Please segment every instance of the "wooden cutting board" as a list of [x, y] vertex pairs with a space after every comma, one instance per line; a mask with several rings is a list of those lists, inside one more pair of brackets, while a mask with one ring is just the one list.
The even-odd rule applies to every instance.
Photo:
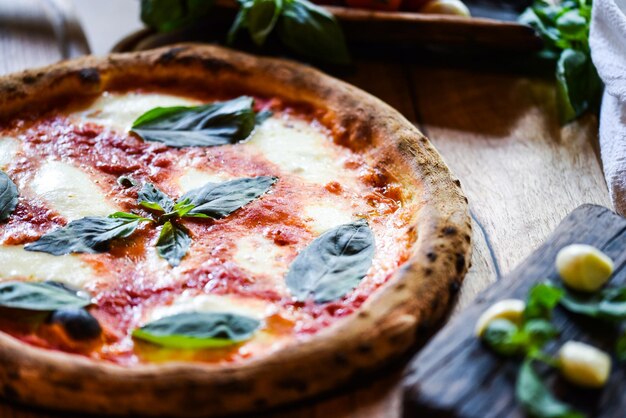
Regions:
[[[554, 262], [557, 253], [563, 246], [574, 243], [586, 243], [601, 249], [615, 261], [615, 273], [610, 285], [625, 285], [626, 278], [626, 219], [600, 206], [583, 205], [566, 217], [545, 243], [511, 273], [478, 296], [474, 302], [443, 329], [421, 352], [411, 363], [404, 380], [404, 417], [433, 417], [500, 418], [525, 416], [514, 397], [514, 388], [519, 362], [499, 357], [489, 350], [474, 337], [474, 326], [480, 314], [495, 301], [511, 297], [524, 299], [529, 288], [534, 284], [546, 278], [559, 281]], [[618, 364], [614, 358], [612, 374], [605, 390], [582, 390], [567, 385], [557, 379], [554, 371], [546, 376], [558, 397], [593, 417], [617, 418], [626, 416], [626, 364]], [[598, 322], [575, 317], [558, 307], [552, 320], [562, 332], [558, 343], [547, 346], [548, 352], [554, 352], [565, 341], [572, 339], [589, 343], [613, 353], [617, 333], [613, 328], [598, 326]]]

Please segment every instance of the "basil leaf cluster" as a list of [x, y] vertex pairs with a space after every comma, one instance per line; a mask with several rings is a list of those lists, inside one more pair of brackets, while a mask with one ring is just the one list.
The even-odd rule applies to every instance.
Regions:
[[541, 52], [541, 56], [555, 61], [555, 73], [557, 84], [557, 102], [559, 117], [562, 123], [566, 123], [580, 116], [588, 110], [598, 111], [603, 85], [592, 62], [588, 38], [589, 34], [591, 17], [591, 1], [583, 0], [565, 0], [556, 4], [543, 0], [536, 0], [533, 5], [520, 15], [520, 22], [529, 25], [537, 31], [544, 41], [544, 48]]
[[[240, 31], [247, 30], [253, 42], [261, 47], [274, 33], [279, 41], [288, 48], [301, 56], [322, 62], [334, 64], [346, 64], [350, 62], [350, 58], [343, 32], [334, 16], [325, 9], [306, 0], [238, 0], [239, 10], [227, 36], [227, 43], [232, 45]], [[150, 27], [162, 32], [195, 24], [210, 14], [210, 9], [213, 5], [213, 1], [191, 0], [141, 0], [141, 17], [144, 23]]]
[[46, 234], [36, 241], [25, 246], [25, 250], [44, 252], [55, 255], [62, 255], [72, 253], [100, 253], [108, 250], [110, 243], [116, 239], [129, 237], [143, 221], [162, 226], [156, 245], [157, 253], [173, 267], [177, 267], [187, 253], [191, 243], [191, 237], [187, 229], [178, 220], [185, 218], [209, 218], [218, 219], [228, 215], [263, 195], [277, 181], [277, 177], [259, 176], [260, 177], [238, 179], [221, 183], [209, 183], [202, 187], [188, 192], [176, 202], [151, 183], [145, 183], [138, 193], [138, 205], [149, 211], [153, 217], [149, 218], [131, 213], [117, 212], [105, 217], [87, 217], [76, 220], [63, 227]]

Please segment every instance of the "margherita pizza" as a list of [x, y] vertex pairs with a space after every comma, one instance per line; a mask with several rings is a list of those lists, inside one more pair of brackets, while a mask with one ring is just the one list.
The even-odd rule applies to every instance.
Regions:
[[470, 227], [466, 202], [456, 181], [426, 138], [392, 108], [361, 91], [304, 66], [279, 60], [257, 58], [219, 48], [184, 45], [172, 48], [72, 61], [0, 79], [0, 392], [13, 400], [55, 409], [116, 414], [207, 416], [261, 409], [328, 390], [408, 350], [417, 329], [439, 319], [467, 269], [470, 244]]

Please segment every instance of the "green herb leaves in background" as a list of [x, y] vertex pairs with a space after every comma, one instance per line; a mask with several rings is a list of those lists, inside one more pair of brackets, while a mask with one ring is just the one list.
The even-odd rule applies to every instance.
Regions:
[[141, 19], [145, 24], [162, 32], [166, 32], [189, 25], [198, 19], [207, 15], [210, 11], [213, 5], [213, 0], [141, 0]]
[[107, 250], [111, 241], [115, 239], [129, 237], [142, 221], [162, 226], [156, 245], [157, 253], [169, 263], [171, 267], [176, 267], [187, 253], [191, 243], [191, 237], [188, 232], [177, 220], [185, 218], [209, 218], [218, 219], [227, 216], [266, 193], [277, 180], [277, 177], [261, 176], [252, 178], [243, 178], [221, 183], [210, 183], [200, 188], [191, 190], [176, 202], [151, 183], [145, 183], [138, 193], [137, 204], [151, 212], [153, 219], [131, 213], [117, 212], [105, 217], [87, 217], [73, 221], [64, 227], [53, 231], [43, 236], [38, 240], [25, 246], [26, 250], [44, 252], [58, 256], [71, 253], [99, 253]]
[[141, 217], [86, 217], [71, 222], [64, 227], [53, 231], [43, 236], [38, 240], [25, 246], [25, 250], [43, 252], [58, 256], [71, 253], [99, 253], [108, 250], [108, 244], [113, 240], [119, 238], [125, 238], [131, 235], [139, 224]]
[[18, 199], [18, 191], [16, 186], [6, 173], [0, 170], [0, 222], [7, 220], [14, 211], [17, 205]]
[[567, 292], [561, 301], [561, 305], [570, 312], [595, 318], [618, 322], [626, 320], [626, 287], [620, 287], [618, 288], [606, 288], [600, 291], [591, 295], [576, 294]]
[[542, 36], [545, 46], [541, 56], [555, 61], [557, 88], [557, 101], [559, 116], [562, 123], [566, 123], [580, 116], [588, 110], [598, 111], [602, 89], [602, 83], [591, 60], [590, 49], [588, 40], [591, 15], [591, 0], [565, 0], [556, 5], [543, 0], [536, 0], [520, 17], [520, 22], [531, 26]]
[[247, 138], [253, 130], [256, 122], [256, 115], [253, 109], [253, 98], [246, 96], [241, 96], [231, 100], [192, 107], [177, 106], [173, 107], [158, 107], [150, 110], [139, 117], [134, 123], [131, 130], [145, 140], [159, 142], [171, 147], [217, 146], [237, 143]]
[[341, 225], [326, 232], [316, 239], [307, 247], [301, 251], [292, 264], [286, 276], [286, 283], [293, 296], [299, 301], [306, 301], [311, 296], [316, 303], [329, 302], [340, 298], [356, 287], [366, 274], [371, 265], [375, 250], [374, 235], [365, 220], [360, 220], [347, 224]]
[[[351, 62], [343, 33], [334, 16], [325, 9], [306, 0], [239, 0], [239, 11], [227, 36], [227, 43], [232, 44], [241, 31], [246, 30], [255, 44], [262, 47], [276, 31], [276, 38], [288, 48], [304, 57], [323, 62], [334, 64], [346, 64]], [[197, 0], [142, 0], [141, 15], [143, 22], [150, 27], [162, 32], [198, 23], [209, 14], [213, 2]]]
[[255, 331], [260, 327], [261, 323], [257, 319], [232, 313], [210, 312], [186, 312], [162, 318], [147, 324], [133, 332], [134, 337], [165, 347], [183, 349], [196, 349], [229, 346], [251, 338]]
[[618, 340], [616, 344], [616, 353], [617, 359], [621, 362], [626, 362], [626, 332], [624, 332]]
[[91, 304], [89, 297], [73, 292], [66, 288], [53, 283], [20, 282], [18, 281], [8, 281], [0, 283], [0, 307], [15, 309], [19, 309], [37, 311], [52, 311], [64, 308], [81, 308]]
[[530, 416], [538, 418], [584, 418], [584, 415], [576, 411], [566, 404], [556, 399], [542, 381], [537, 373], [533, 368], [533, 359], [527, 358], [523, 363], [519, 371], [516, 386], [516, 398], [523, 406]]

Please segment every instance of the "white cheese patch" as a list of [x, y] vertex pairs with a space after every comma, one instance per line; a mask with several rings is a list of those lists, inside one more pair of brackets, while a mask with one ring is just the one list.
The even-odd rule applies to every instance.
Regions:
[[119, 210], [116, 206], [109, 202], [100, 187], [92, 181], [88, 174], [73, 165], [51, 160], [44, 163], [37, 172], [30, 186], [33, 192], [43, 199], [50, 207], [68, 220], [73, 220], [88, 216], [106, 216]]
[[225, 173], [215, 173], [192, 168], [187, 170], [177, 179], [178, 186], [181, 193], [185, 193], [189, 191], [203, 186], [209, 183], [219, 183], [233, 179], [233, 177]]
[[0, 136], [0, 169], [5, 167], [11, 163], [20, 149], [20, 142], [18, 139], [6, 136]]
[[340, 156], [331, 140], [320, 130], [305, 121], [285, 118], [270, 118], [257, 128], [250, 140], [246, 145], [254, 148], [261, 152], [264, 157], [280, 167], [282, 171], [297, 175], [308, 182], [324, 185], [330, 182], [339, 180], [343, 183], [351, 177], [343, 166]]
[[146, 322], [156, 321], [161, 318], [185, 312], [223, 312], [239, 314], [255, 318], [260, 320], [272, 314], [275, 308], [267, 302], [257, 299], [228, 295], [197, 294], [192, 289], [184, 292], [169, 305], [154, 308], [149, 314]]
[[319, 235], [337, 226], [351, 222], [353, 219], [352, 212], [349, 208], [344, 206], [337, 202], [330, 202], [330, 201], [323, 204], [310, 205], [304, 207], [305, 220], [309, 226], [312, 232]]
[[88, 282], [97, 278], [96, 274], [90, 266], [77, 255], [69, 255], [55, 256], [47, 253], [26, 251], [22, 246], [14, 246], [2, 245], [0, 248], [0, 278], [4, 280], [17, 279], [28, 279], [38, 281], [52, 280], [62, 282], [74, 287], [81, 288]]
[[144, 113], [156, 107], [187, 106], [193, 106], [201, 104], [201, 102], [186, 98], [172, 95], [152, 93], [104, 93], [98, 98], [86, 109], [73, 113], [74, 116], [86, 122], [91, 122], [111, 128], [121, 132], [125, 132], [129, 131], [135, 120]]
[[[286, 271], [285, 252], [285, 248], [277, 245], [271, 240], [259, 235], [250, 235], [239, 238], [235, 242], [236, 250], [232, 260], [240, 267], [255, 275], [265, 275], [273, 277], [281, 277]], [[277, 288], [285, 287], [277, 284]]]

